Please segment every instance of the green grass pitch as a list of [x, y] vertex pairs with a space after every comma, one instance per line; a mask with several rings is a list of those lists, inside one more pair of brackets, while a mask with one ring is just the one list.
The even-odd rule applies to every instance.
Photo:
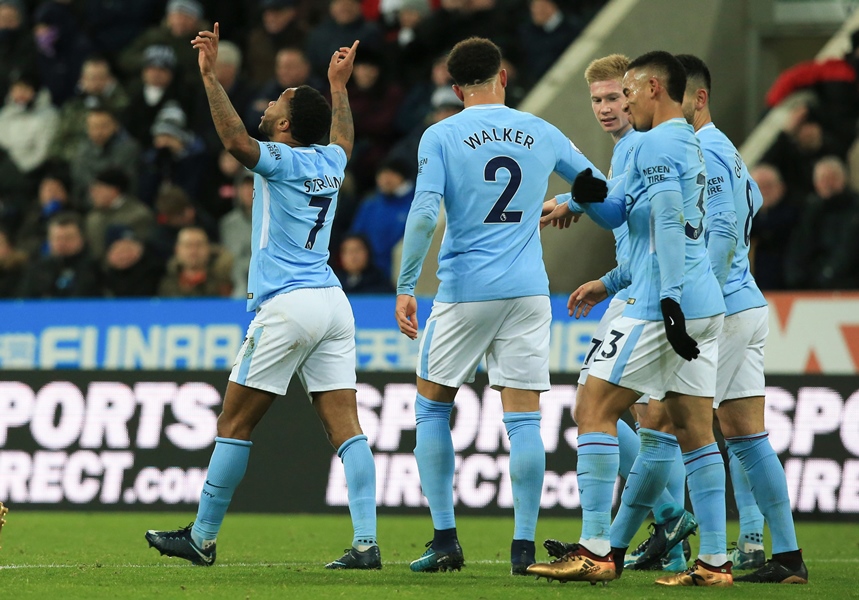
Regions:
[[[420, 555], [432, 532], [429, 517], [394, 517], [382, 515], [378, 522], [384, 569], [378, 572], [337, 572], [325, 570], [321, 565], [340, 556], [352, 538], [348, 516], [272, 515], [229, 514], [219, 537], [217, 565], [211, 568], [196, 567], [178, 559], [166, 558], [148, 547], [143, 535], [147, 528], [170, 529], [184, 526], [191, 519], [191, 513], [64, 513], [17, 510], [13, 506], [0, 539], [0, 596], [3, 600], [129, 598], [283, 599], [324, 598], [373, 599], [462, 599], [654, 598], [728, 597], [749, 599], [824, 598], [831, 600], [859, 596], [859, 586], [854, 578], [859, 566], [859, 523], [802, 524], [797, 528], [812, 580], [809, 586], [736, 585], [733, 589], [715, 590], [660, 588], [652, 584], [658, 573], [624, 573], [622, 579], [601, 587], [578, 583], [560, 584], [509, 575], [509, 547], [512, 524], [511, 518], [472, 517], [459, 519], [458, 528], [467, 566], [458, 573], [413, 574], [407, 563]], [[537, 538], [554, 537], [573, 539], [581, 532], [578, 520], [545, 518], [539, 522]], [[729, 523], [729, 540], [737, 534], [737, 523]], [[538, 541], [538, 560], [547, 558]]]

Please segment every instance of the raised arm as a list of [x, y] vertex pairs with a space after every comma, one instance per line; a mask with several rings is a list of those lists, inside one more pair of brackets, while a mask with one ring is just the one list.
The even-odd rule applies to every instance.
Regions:
[[328, 74], [332, 104], [332, 118], [329, 142], [338, 145], [345, 151], [347, 159], [351, 157], [354, 144], [354, 129], [353, 120], [346, 89], [346, 85], [352, 73], [355, 56], [359, 42], [357, 39], [350, 48], [342, 47], [333, 54], [329, 65]]
[[235, 110], [215, 74], [215, 64], [217, 59], [219, 35], [219, 23], [215, 22], [213, 31], [201, 31], [192, 42], [193, 47], [199, 51], [198, 62], [207, 96], [213, 121], [217, 132], [225, 148], [229, 152], [246, 167], [253, 168], [259, 162], [260, 151], [258, 142], [249, 136], [242, 121]]

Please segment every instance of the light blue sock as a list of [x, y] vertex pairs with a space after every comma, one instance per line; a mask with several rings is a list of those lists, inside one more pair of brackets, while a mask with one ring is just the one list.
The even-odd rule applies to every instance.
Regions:
[[602, 433], [586, 433], [578, 436], [577, 477], [583, 514], [582, 541], [589, 540], [600, 543], [591, 545], [600, 547], [587, 547], [590, 551], [600, 555], [606, 555], [610, 549], [610, 530], [613, 493], [618, 471], [619, 458], [617, 437]]
[[798, 549], [784, 470], [770, 443], [766, 431], [748, 436], [736, 437], [725, 439], [728, 446], [738, 458], [750, 481], [755, 482], [751, 489], [757, 504], [769, 527], [772, 538], [772, 554], [794, 551]]
[[615, 519], [611, 526], [611, 546], [617, 548], [626, 548], [655, 504], [660, 494], [665, 490], [678, 444], [676, 436], [641, 427], [638, 434], [641, 441], [640, 451], [632, 468], [621, 498], [621, 504]]
[[510, 458], [509, 467], [514, 505], [514, 530], [513, 539], [531, 541], [535, 540], [535, 531], [540, 505], [546, 463], [544, 446], [540, 432], [540, 411], [532, 412], [505, 412], [503, 418], [510, 443]]
[[341, 459], [344, 467], [347, 484], [349, 508], [353, 526], [353, 546], [362, 550], [376, 544], [376, 477], [374, 460], [365, 435], [357, 435], [345, 441], [338, 450], [337, 454]]
[[724, 460], [715, 442], [682, 455], [686, 466], [689, 492], [694, 514], [699, 524], [700, 536], [700, 555], [711, 555], [720, 556], [725, 554], [727, 545], [726, 530], [725, 485], [725, 473]]
[[633, 429], [624, 421], [621, 419], [617, 421], [617, 427], [619, 450], [619, 473], [626, 481], [629, 477], [630, 471], [639, 453], [640, 443], [639, 437]]
[[245, 474], [252, 442], [248, 441], [228, 438], [215, 437], [216, 443], [210, 461], [195, 521], [191, 533], [192, 540], [202, 549], [204, 541], [212, 541], [216, 539], [234, 492]]
[[[657, 501], [654, 517], [656, 522], [662, 524], [671, 518], [675, 518], [681, 515], [685, 510], [686, 482], [686, 471], [682, 451], [678, 445], [675, 450], [675, 455], [672, 465], [666, 489]], [[679, 558], [683, 558], [682, 544], [677, 544], [668, 554], [669, 561]]]
[[731, 442], [727, 440], [726, 445], [729, 458], [729, 468], [736, 502], [739, 513], [740, 532], [738, 541], [738, 545], [742, 550], [746, 542], [763, 547], [764, 516], [760, 511], [755, 500], [748, 477], [739, 459], [733, 449]]
[[450, 419], [453, 403], [431, 401], [418, 393], [415, 404], [416, 428], [416, 445], [414, 453], [418, 467], [422, 489], [430, 508], [434, 529], [439, 530], [455, 528], [453, 496], [453, 484], [455, 465], [455, 457], [450, 428]]

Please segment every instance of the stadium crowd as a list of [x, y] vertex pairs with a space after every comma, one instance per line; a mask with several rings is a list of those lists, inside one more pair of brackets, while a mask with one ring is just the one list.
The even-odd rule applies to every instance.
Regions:
[[445, 53], [458, 41], [472, 35], [488, 35], [503, 48], [511, 76], [507, 103], [519, 101], [604, 2], [587, 1], [561, 6], [561, 0], [281, 0], [140, 0], [130, 3], [107, 0], [0, 0], [0, 157], [0, 297], [245, 296], [251, 233], [252, 175], [221, 147], [210, 113], [190, 39], [217, 19], [223, 31], [216, 73], [252, 136], [263, 138], [257, 129], [263, 109], [286, 88], [307, 84], [324, 91], [331, 49], [362, 40], [349, 90], [357, 141], [340, 196], [332, 240], [332, 264], [349, 292], [391, 292], [391, 250], [401, 239], [413, 193], [418, 141], [425, 127], [461, 110], [445, 66]]

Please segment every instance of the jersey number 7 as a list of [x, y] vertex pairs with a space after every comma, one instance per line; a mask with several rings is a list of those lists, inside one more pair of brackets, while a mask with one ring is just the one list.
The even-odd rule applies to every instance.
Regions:
[[305, 246], [306, 249], [312, 249], [315, 243], [318, 232], [324, 225], [326, 216], [333, 198], [327, 197], [314, 196], [310, 198], [309, 205], [321, 209], [314, 225], [310, 231]]

